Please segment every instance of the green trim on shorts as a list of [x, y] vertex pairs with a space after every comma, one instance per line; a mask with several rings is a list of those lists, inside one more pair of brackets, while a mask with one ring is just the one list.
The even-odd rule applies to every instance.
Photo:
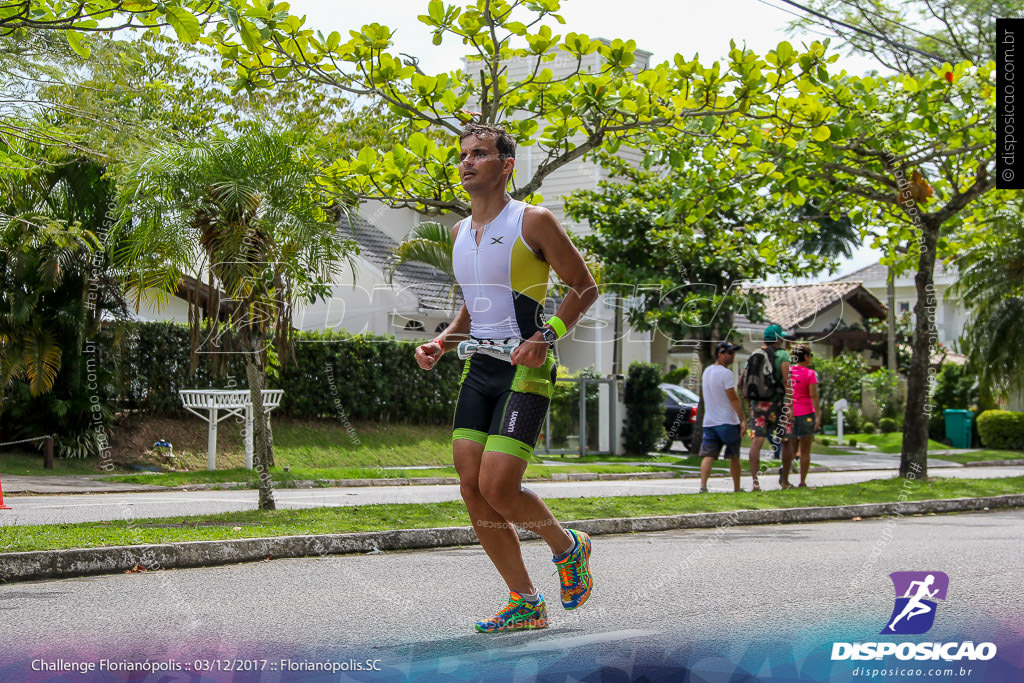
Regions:
[[463, 428], [458, 428], [453, 430], [452, 437], [452, 441], [463, 439], [470, 440], [482, 444], [487, 444], [488, 436], [486, 432]]
[[523, 442], [512, 438], [500, 435], [488, 435], [485, 446], [485, 452], [500, 452], [518, 457], [530, 463], [533, 456], [534, 448]]
[[459, 382], [460, 386], [463, 383], [470, 370], [470, 366], [472, 358], [466, 358]]

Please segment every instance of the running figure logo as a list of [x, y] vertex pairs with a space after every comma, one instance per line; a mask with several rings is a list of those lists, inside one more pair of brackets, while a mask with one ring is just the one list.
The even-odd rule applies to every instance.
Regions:
[[950, 579], [944, 572], [935, 571], [927, 572], [918, 572], [906, 571], [889, 574], [894, 586], [896, 597], [894, 608], [888, 624], [880, 633], [910, 635], [926, 633], [933, 626], [936, 610], [936, 599], [945, 601]]

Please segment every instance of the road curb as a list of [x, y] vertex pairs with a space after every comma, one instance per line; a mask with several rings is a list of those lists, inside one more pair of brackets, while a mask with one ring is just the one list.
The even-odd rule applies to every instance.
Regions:
[[[470, 526], [445, 528], [392, 530], [388, 531], [186, 542], [162, 544], [10, 553], [0, 553], [0, 583], [128, 572], [140, 566], [150, 570], [202, 567], [275, 559], [475, 545], [478, 539]], [[566, 523], [593, 536], [616, 534], [753, 525], [829, 521], [860, 518], [973, 511], [1024, 507], [1024, 493], [999, 496], [821, 507], [695, 513], [655, 517], [580, 520]], [[519, 529], [519, 537], [525, 540], [538, 538], [530, 532]]]

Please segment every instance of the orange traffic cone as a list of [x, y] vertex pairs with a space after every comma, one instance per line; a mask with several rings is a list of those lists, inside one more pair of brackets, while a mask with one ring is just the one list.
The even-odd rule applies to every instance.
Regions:
[[4, 504], [2, 488], [2, 484], [0, 484], [0, 510], [9, 509], [13, 509], [8, 506]]

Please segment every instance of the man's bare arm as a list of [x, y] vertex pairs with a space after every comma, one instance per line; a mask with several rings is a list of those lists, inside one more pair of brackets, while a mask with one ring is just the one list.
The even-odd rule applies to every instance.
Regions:
[[740, 419], [741, 433], [745, 431], [745, 427], [746, 422], [742, 405], [742, 403], [735, 389], [736, 388], [728, 388], [726, 393], [732, 407]]
[[[568, 292], [556, 312], [556, 316], [563, 322], [567, 330], [577, 324], [596, 299], [598, 295], [596, 283], [583, 258], [553, 214], [548, 210], [541, 207], [527, 207], [523, 220], [523, 236], [527, 244], [546, 261], [568, 288]], [[530, 367], [538, 367], [543, 364], [547, 351], [542, 333], [538, 332], [512, 354], [512, 362]]]

